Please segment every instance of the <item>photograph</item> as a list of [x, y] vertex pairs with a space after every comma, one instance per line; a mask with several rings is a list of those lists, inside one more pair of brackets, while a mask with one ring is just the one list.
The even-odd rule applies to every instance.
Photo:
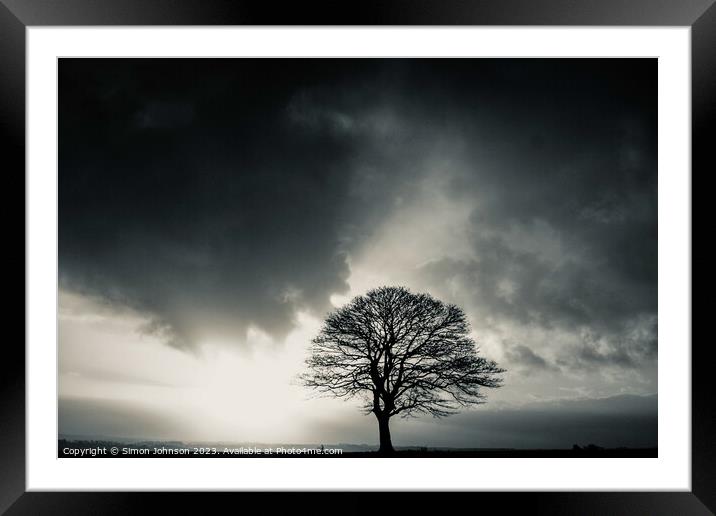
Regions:
[[57, 353], [57, 456], [61, 458], [303, 458], [658, 457], [658, 58], [375, 57], [107, 58], [58, 57], [57, 62], [57, 349], [48, 343], [47, 354]]

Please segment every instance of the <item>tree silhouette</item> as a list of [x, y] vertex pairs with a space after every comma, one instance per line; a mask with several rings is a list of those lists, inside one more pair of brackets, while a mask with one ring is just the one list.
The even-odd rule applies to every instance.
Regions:
[[414, 294], [402, 287], [380, 287], [358, 297], [328, 315], [318, 336], [313, 339], [309, 357], [306, 362], [309, 371], [301, 376], [303, 384], [320, 392], [341, 398], [360, 397], [364, 399], [366, 413], [374, 413], [379, 424], [380, 453], [393, 452], [389, 426], [389, 418], [399, 414], [403, 417], [422, 413], [440, 417], [455, 413], [459, 408], [485, 402], [481, 387], [499, 387], [501, 383], [499, 374], [503, 372], [495, 363], [478, 356], [476, 344], [469, 336], [469, 326], [463, 311], [455, 305], [443, 303], [426, 294]]

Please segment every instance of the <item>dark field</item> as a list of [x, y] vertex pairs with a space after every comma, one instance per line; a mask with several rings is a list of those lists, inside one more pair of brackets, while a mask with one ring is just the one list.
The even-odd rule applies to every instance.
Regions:
[[[326, 446], [288, 444], [284, 445], [266, 444], [233, 445], [221, 444], [189, 444], [177, 442], [126, 442], [102, 440], [71, 440], [59, 439], [58, 444], [58, 457], [63, 458], [182, 458], [195, 457], [232, 458], [345, 458], [368, 458], [386, 456], [365, 445], [346, 445], [342, 444]], [[658, 448], [604, 448], [591, 444], [584, 446], [574, 445], [570, 448], [558, 449], [513, 449], [400, 447], [389, 457], [406, 458], [508, 458], [583, 457], [622, 458], [658, 458]]]

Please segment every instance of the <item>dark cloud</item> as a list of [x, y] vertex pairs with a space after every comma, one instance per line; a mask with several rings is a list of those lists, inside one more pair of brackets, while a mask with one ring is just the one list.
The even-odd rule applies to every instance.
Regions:
[[[532, 342], [518, 342], [506, 352], [509, 359], [536, 367], [589, 367], [596, 364], [636, 367], [656, 353], [656, 60], [454, 60], [61, 60], [60, 73], [60, 271], [62, 286], [140, 310], [153, 320], [147, 330], [164, 333], [175, 346], [191, 347], [203, 339], [243, 334], [251, 324], [279, 338], [291, 330], [298, 309], [320, 314], [329, 307], [329, 295], [347, 291], [348, 259], [358, 254], [399, 205], [418, 202], [426, 179], [440, 178], [439, 188], [451, 202], [471, 205], [466, 234], [471, 256], [434, 259], [413, 272], [423, 286], [436, 294], [467, 306], [473, 319], [486, 328], [502, 325], [559, 330], [572, 335], [569, 351], [543, 350]], [[404, 238], [397, 226], [394, 239]]]
[[[230, 62], [178, 62], [159, 64], [137, 61], [76, 61], [62, 61], [60, 83], [60, 276], [63, 287], [95, 295], [117, 304], [128, 305], [152, 318], [147, 330], [161, 333], [176, 347], [192, 347], [203, 339], [237, 339], [252, 325], [280, 338], [291, 329], [296, 309], [326, 310], [330, 294], [346, 290], [347, 265], [338, 248], [337, 214], [347, 175], [341, 168], [347, 150], [309, 135], [294, 134], [283, 124], [285, 108], [294, 90], [274, 86], [278, 71], [267, 64], [240, 66]], [[146, 128], [174, 127], [182, 121], [183, 130], [147, 132]], [[112, 95], [102, 95], [106, 83], [112, 84]], [[188, 119], [187, 103], [192, 101], [191, 124]]]
[[143, 129], [163, 129], [180, 128], [189, 125], [193, 118], [194, 114], [192, 105], [188, 103], [183, 103], [160, 101], [154, 101], [147, 104], [135, 113], [134, 119], [137, 126]]
[[535, 371], [552, 370], [557, 369], [541, 356], [525, 345], [517, 345], [511, 346], [507, 345], [505, 355], [510, 363], [519, 366], [523, 373], [528, 375]]

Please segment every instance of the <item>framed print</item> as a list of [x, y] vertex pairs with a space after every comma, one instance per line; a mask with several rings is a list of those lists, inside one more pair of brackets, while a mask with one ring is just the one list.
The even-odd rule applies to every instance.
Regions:
[[70, 513], [131, 512], [145, 501], [136, 491], [350, 491], [359, 503], [373, 491], [461, 491], [493, 507], [527, 504], [544, 512], [707, 514], [714, 509], [712, 423], [707, 350], [691, 337], [691, 170], [713, 168], [706, 129], [713, 123], [715, 9], [709, 1], [670, 5], [542, 3], [540, 10], [512, 3], [382, 3], [348, 16], [325, 5], [271, 11], [250, 2], [134, 4], [78, 1], [59, 6], [34, 1], [1, 5], [4, 138], [16, 177], [25, 177], [25, 338], [4, 381], [3, 507], [10, 514], [41, 513], [63, 504]]

